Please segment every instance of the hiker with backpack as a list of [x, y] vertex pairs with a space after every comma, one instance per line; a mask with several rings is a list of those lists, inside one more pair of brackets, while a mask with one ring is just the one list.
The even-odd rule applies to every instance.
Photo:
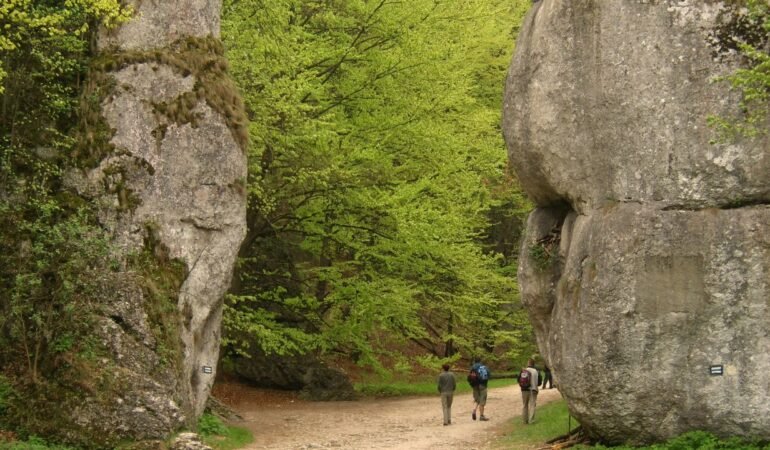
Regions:
[[450, 365], [446, 363], [442, 365], [443, 372], [438, 376], [438, 388], [441, 398], [443, 414], [443, 425], [446, 426], [451, 424], [451, 408], [453, 400], [453, 395], [456, 388], [456, 383], [454, 374], [450, 370]]
[[534, 365], [534, 359], [529, 359], [527, 363], [527, 367], [522, 369], [519, 375], [519, 384], [522, 394], [523, 407], [522, 416], [524, 424], [532, 423], [535, 416], [536, 402], [538, 391], [538, 372]]
[[469, 372], [467, 379], [473, 390], [474, 408], [472, 414], [472, 419], [476, 421], [478, 409], [480, 422], [490, 420], [484, 415], [484, 411], [487, 399], [487, 386], [490, 375], [490, 370], [483, 364], [482, 364], [479, 358], [474, 358], [474, 362]]

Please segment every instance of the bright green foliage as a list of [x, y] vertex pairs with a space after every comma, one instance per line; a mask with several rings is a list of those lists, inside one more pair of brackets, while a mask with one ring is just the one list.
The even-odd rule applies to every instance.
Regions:
[[226, 431], [226, 427], [222, 421], [216, 416], [211, 414], [205, 414], [198, 420], [198, 433], [204, 436], [223, 435]]
[[407, 5], [390, 1], [225, 0], [222, 34], [233, 76], [242, 89], [250, 122], [249, 234], [243, 251], [238, 280], [225, 315], [225, 344], [239, 350], [255, 344], [272, 353], [343, 352], [362, 364], [377, 366], [383, 358], [400, 359], [386, 350], [409, 344], [439, 356], [515, 347], [520, 340], [529, 342], [530, 330], [516, 304], [515, 261], [491, 251], [497, 241], [490, 237], [492, 218], [519, 223], [527, 205], [506, 173], [506, 155], [499, 127], [503, 80], [513, 44], [512, 26], [519, 23], [529, 1], [414, 0]]
[[[88, 40], [84, 38], [89, 30], [90, 24], [100, 24], [112, 26], [128, 19], [131, 9], [121, 8], [119, 0], [67, 0], [63, 2], [55, 2], [36, 0], [4, 0], [0, 8], [0, 70], [0, 95], [8, 88], [9, 94], [20, 88], [15, 82], [23, 81], [19, 78], [19, 66], [28, 62], [30, 66], [39, 65], [38, 69], [51, 71], [53, 76], [68, 76], [77, 64], [76, 54], [83, 53], [87, 48]], [[24, 75], [46, 76], [44, 73], [29, 72]], [[53, 81], [48, 87], [53, 88], [57, 84], [64, 88], [64, 84]], [[10, 70], [11, 80], [4, 80], [9, 74]]]
[[745, 0], [748, 13], [745, 18], [743, 28], [754, 31], [749, 34], [749, 38], [739, 42], [739, 49], [747, 61], [748, 67], [737, 70], [728, 76], [717, 78], [716, 81], [727, 81], [733, 89], [740, 91], [742, 95], [741, 106], [743, 116], [739, 118], [729, 118], [713, 116], [709, 117], [709, 124], [717, 130], [721, 141], [735, 140], [738, 136], [754, 137], [766, 134], [770, 113], [770, 4], [765, 0]]
[[120, 8], [117, 0], [69, 0], [62, 2], [35, 0], [8, 0], [0, 8], [0, 100], [2, 107], [0, 114], [0, 185], [8, 186], [4, 191], [25, 190], [18, 195], [38, 195], [49, 189], [59, 175], [57, 160], [72, 147], [73, 141], [69, 134], [74, 123], [81, 83], [85, 76], [90, 43], [89, 24], [111, 24], [125, 19], [127, 11]]

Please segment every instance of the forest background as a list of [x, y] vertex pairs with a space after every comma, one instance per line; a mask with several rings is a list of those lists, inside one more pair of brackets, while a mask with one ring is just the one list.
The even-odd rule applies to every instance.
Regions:
[[[530, 206], [508, 170], [499, 121], [503, 83], [520, 21], [531, 4], [527, 1], [467, 0], [225, 0], [221, 33], [232, 75], [241, 90], [249, 117], [248, 231], [225, 310], [223, 325], [223, 356], [312, 354], [323, 359], [345, 360], [386, 373], [424, 365], [435, 369], [438, 359], [456, 360], [474, 355], [505, 361], [524, 358], [535, 351], [531, 328], [519, 303], [515, 278], [518, 237]], [[95, 35], [99, 27], [113, 27], [129, 19], [133, 12], [115, 0], [11, 0], [0, 6], [0, 253], [1, 296], [0, 355], [3, 365], [0, 386], [17, 388], [31, 380], [32, 391], [48, 392], [43, 383], [77, 376], [101, 350], [89, 327], [100, 302], [93, 281], [116, 266], [93, 206], [63, 187], [65, 171], [82, 163], [96, 142], [110, 135], [83, 112], [100, 99], [84, 92], [95, 61]], [[143, 276], [153, 277], [151, 267], [142, 269]]]
[[[520, 22], [532, 3], [522, 0], [224, 0], [221, 32], [231, 72], [244, 98], [249, 119], [248, 234], [241, 251], [223, 322], [223, 354], [225, 361], [243, 354], [277, 357], [308, 353], [328, 361], [348, 361], [384, 374], [404, 372], [479, 355], [500, 369], [517, 366], [536, 351], [531, 328], [519, 302], [516, 275], [519, 237], [530, 205], [509, 169], [499, 124], [503, 84]], [[0, 410], [0, 425], [14, 422], [29, 411], [41, 410], [58, 403], [56, 384], [80, 383], [86, 372], [99, 373], [100, 343], [93, 332], [93, 318], [102, 303], [95, 281], [115, 268], [108, 237], [97, 223], [95, 207], [64, 187], [63, 176], [108, 133], [82, 111], [98, 110], [99, 96], [85, 90], [94, 63], [96, 30], [129, 21], [132, 11], [116, 0], [5, 0], [0, 7]], [[762, 133], [770, 102], [770, 58], [765, 38], [770, 31], [770, 7], [765, 0], [745, 0], [749, 13], [746, 20], [758, 44], [734, 43], [748, 64], [724, 80], [743, 93], [744, 118], [711, 118], [722, 139]], [[150, 258], [136, 258], [143, 267], [139, 274], [153, 283], [155, 261]]]
[[[529, 205], [509, 170], [499, 124], [503, 84], [520, 22], [532, 3], [524, 0], [224, 0], [221, 32], [231, 70], [244, 98], [249, 120], [248, 231], [224, 314], [223, 355], [311, 353], [326, 358], [341, 358], [385, 372], [478, 355], [505, 365], [520, 362], [535, 351], [531, 328], [519, 303], [515, 276], [518, 241]], [[63, 188], [62, 175], [105, 134], [82, 114], [97, 98], [83, 93], [95, 55], [95, 31], [127, 21], [133, 12], [115, 0], [5, 0], [0, 7], [0, 295], [0, 394], [21, 382], [59, 379], [79, 361], [87, 361], [100, 350], [92, 335], [90, 317], [99, 304], [93, 281], [112, 267], [108, 240], [98, 225], [92, 205]], [[722, 80], [744, 93], [745, 119], [712, 118], [722, 136], [763, 132], [754, 126], [767, 116], [770, 75], [769, 49], [746, 42], [735, 46], [746, 57], [747, 67]], [[770, 30], [768, 4], [762, 0], [745, 0], [749, 13], [746, 19], [759, 43]]]
[[225, 315], [225, 347], [229, 353], [293, 354], [310, 352], [333, 358], [338, 356], [377, 370], [407, 370], [417, 365], [438, 368], [437, 359], [455, 360], [476, 355], [512, 362], [534, 352], [533, 332], [519, 303], [515, 276], [519, 234], [530, 206], [508, 170], [500, 123], [503, 84], [519, 25], [531, 2], [490, 0], [340, 1], [225, 1], [222, 34], [232, 75], [242, 90], [250, 123], [249, 229]]

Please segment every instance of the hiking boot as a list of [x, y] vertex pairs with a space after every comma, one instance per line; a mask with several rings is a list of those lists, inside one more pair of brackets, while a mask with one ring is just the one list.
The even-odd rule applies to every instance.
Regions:
[[476, 411], [474, 410], [472, 413], [472, 420], [474, 420], [475, 421], [477, 417], [476, 415]]
[[486, 417], [482, 415], [479, 419], [481, 421], [487, 421], [490, 420]]

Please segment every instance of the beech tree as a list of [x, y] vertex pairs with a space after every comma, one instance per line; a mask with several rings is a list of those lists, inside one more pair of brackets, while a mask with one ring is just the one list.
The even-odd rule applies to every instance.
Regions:
[[493, 215], [519, 221], [528, 206], [506, 171], [506, 155], [499, 127], [503, 80], [513, 46], [513, 26], [520, 22], [529, 2], [488, 1], [365, 1], [250, 0], [224, 2], [223, 38], [235, 80], [242, 88], [250, 120], [249, 232], [242, 251], [238, 277], [225, 314], [225, 343], [244, 352], [251, 345], [274, 353], [339, 352], [353, 356], [361, 363], [377, 366], [382, 357], [409, 343], [423, 349], [425, 354], [443, 357], [499, 348], [531, 351], [531, 332], [519, 308], [512, 260], [491, 250], [488, 237]]

